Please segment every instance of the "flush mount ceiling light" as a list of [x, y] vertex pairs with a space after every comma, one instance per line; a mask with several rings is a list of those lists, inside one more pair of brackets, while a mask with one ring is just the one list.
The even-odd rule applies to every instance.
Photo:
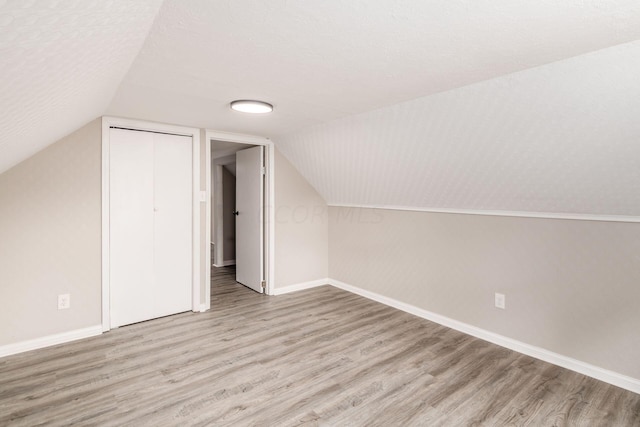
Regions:
[[262, 101], [254, 100], [235, 100], [230, 103], [231, 109], [242, 112], [247, 113], [259, 114], [268, 113], [273, 111], [273, 106], [270, 104]]

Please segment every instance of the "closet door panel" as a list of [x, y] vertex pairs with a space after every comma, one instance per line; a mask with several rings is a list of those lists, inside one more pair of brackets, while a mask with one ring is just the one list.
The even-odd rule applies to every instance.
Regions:
[[154, 167], [155, 171], [154, 188], [154, 264], [155, 272], [154, 305], [154, 317], [191, 310], [192, 273], [192, 137], [160, 134], [154, 134]]
[[154, 279], [154, 264], [152, 254], [154, 250], [154, 234], [153, 213], [154, 173], [153, 157], [154, 143], [153, 134], [116, 129], [110, 129], [110, 290], [111, 326], [116, 327], [148, 319], [151, 312], [150, 300]]

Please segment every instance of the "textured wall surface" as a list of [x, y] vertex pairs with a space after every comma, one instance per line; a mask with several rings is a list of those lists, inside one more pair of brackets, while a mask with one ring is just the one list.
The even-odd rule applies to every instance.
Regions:
[[430, 208], [640, 216], [640, 81], [637, 77], [640, 66], [640, 42], [633, 42], [450, 91], [316, 126], [277, 140], [277, 146], [331, 205], [401, 206]]
[[[101, 324], [101, 120], [97, 119], [0, 175], [0, 299], [3, 303], [0, 312], [0, 346]], [[57, 295], [66, 293], [71, 294], [71, 309], [57, 311]]]
[[93, 118], [103, 115], [115, 92], [139, 51], [160, 6], [161, 0], [56, 1], [34, 0], [0, 0], [0, 112], [0, 129], [0, 173], [8, 168], [75, 130]]
[[[640, 288], [640, 224], [448, 214], [386, 210], [330, 207], [329, 235], [329, 273], [332, 278], [498, 334], [635, 378], [640, 379], [640, 337], [638, 333]], [[506, 293], [506, 310], [494, 308], [494, 292]]]
[[287, 160], [275, 149], [275, 288], [328, 278], [328, 227], [327, 206], [323, 199]]

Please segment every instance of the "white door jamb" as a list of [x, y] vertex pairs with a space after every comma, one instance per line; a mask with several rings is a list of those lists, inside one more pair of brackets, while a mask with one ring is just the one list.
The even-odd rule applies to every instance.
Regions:
[[[275, 147], [272, 141], [267, 138], [257, 136], [232, 133], [210, 130], [206, 130], [205, 134], [206, 178], [206, 226], [207, 240], [211, 235], [211, 175], [212, 171], [211, 152], [211, 141], [213, 140], [265, 146], [266, 159], [265, 176], [265, 237], [265, 278], [266, 284], [265, 291], [266, 295], [273, 295], [273, 289], [275, 277], [275, 196], [274, 167]], [[206, 286], [205, 301], [205, 310], [210, 309], [211, 303], [210, 286]], [[207, 265], [210, 265], [211, 249], [211, 244], [205, 245]], [[210, 284], [211, 268], [206, 268], [204, 272], [207, 284]]]

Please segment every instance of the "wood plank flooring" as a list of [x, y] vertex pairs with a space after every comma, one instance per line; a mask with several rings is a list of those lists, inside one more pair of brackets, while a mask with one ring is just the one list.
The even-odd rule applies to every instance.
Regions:
[[335, 288], [326, 286], [276, 297], [262, 296], [235, 283], [233, 268], [216, 269], [212, 281], [212, 311], [203, 314], [185, 313], [120, 328], [98, 337], [0, 359], [0, 426], [70, 425], [97, 426], [203, 426], [207, 425], [262, 426], [324, 425], [329, 426], [462, 426], [466, 425], [597, 426], [640, 426], [640, 396], [570, 371], [519, 354]]

